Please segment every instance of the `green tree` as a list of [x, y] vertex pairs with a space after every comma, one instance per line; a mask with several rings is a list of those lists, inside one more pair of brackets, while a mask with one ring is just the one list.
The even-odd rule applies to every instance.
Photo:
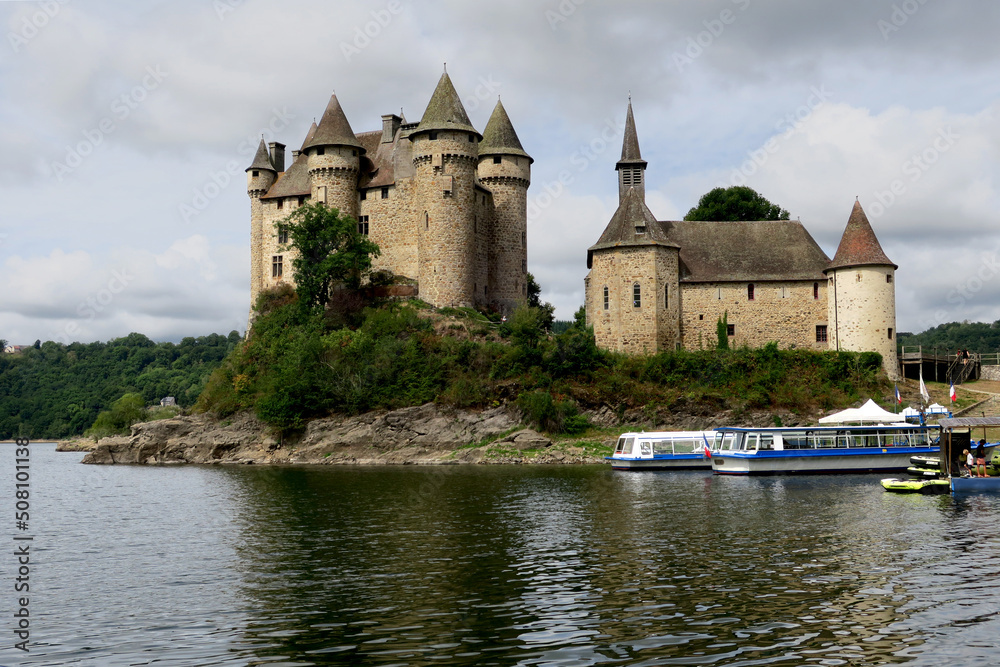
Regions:
[[768, 220], [786, 220], [790, 217], [788, 211], [771, 202], [748, 186], [734, 186], [727, 188], [717, 187], [702, 196], [697, 206], [690, 209], [683, 219], [689, 221], [745, 221]]
[[728, 311], [725, 311], [723, 316], [718, 319], [717, 324], [717, 349], [724, 350], [729, 350], [728, 323]]
[[279, 233], [288, 233], [289, 247], [297, 251], [293, 264], [300, 304], [307, 309], [324, 309], [329, 300], [332, 287], [337, 284], [343, 284], [351, 289], [358, 290], [366, 274], [370, 271], [372, 258], [380, 255], [379, 247], [358, 231], [356, 221], [349, 216], [340, 214], [338, 210], [319, 202], [299, 207], [277, 225]]
[[127, 434], [133, 424], [143, 420], [146, 415], [145, 403], [141, 395], [136, 393], [127, 393], [113, 403], [110, 410], [101, 412], [91, 427], [86, 433], [96, 439], [115, 434]]
[[545, 331], [551, 331], [554, 320], [554, 306], [548, 302], [542, 302], [540, 298], [541, 288], [531, 273], [528, 273], [526, 278], [527, 282], [527, 303], [530, 308], [535, 308], [541, 311], [540, 316], [540, 321], [542, 326]]

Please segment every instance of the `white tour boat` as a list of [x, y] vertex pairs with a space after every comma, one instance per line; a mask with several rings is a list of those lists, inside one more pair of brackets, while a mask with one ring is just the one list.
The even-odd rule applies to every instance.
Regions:
[[862, 426], [759, 428], [720, 427], [716, 429], [716, 441], [712, 448], [711, 464], [714, 473], [740, 475], [903, 471], [909, 468], [911, 456], [937, 454], [940, 429], [936, 426], [923, 426], [907, 424]]
[[612, 469], [669, 469], [676, 470], [693, 469], [710, 470], [712, 466], [709, 451], [716, 439], [714, 431], [693, 431], [689, 432], [648, 432], [624, 433], [619, 437], [613, 455], [605, 458], [611, 461]]

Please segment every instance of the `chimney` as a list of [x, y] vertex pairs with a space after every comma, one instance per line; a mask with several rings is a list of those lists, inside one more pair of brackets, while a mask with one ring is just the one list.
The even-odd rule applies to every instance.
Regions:
[[281, 173], [285, 171], [285, 145], [278, 142], [271, 142], [268, 144], [270, 152], [270, 157], [272, 164], [277, 172]]
[[401, 124], [402, 120], [400, 116], [393, 114], [386, 115], [382, 115], [383, 125], [381, 143], [391, 143], [395, 135]]
[[292, 153], [292, 160], [293, 164], [296, 159], [297, 159], [301, 152], [300, 150], [293, 150]]

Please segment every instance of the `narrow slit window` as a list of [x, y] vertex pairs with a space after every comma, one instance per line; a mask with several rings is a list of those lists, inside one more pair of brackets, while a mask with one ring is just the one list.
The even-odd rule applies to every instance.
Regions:
[[818, 282], [814, 282], [813, 287], [813, 296], [814, 300], [818, 300], [819, 296], [819, 286]]
[[747, 285], [747, 296], [748, 300], [755, 300], [755, 287], [753, 283]]
[[664, 289], [664, 309], [667, 309], [669, 306], [669, 286], [665, 286]]
[[641, 288], [639, 283], [633, 283], [633, 308], [641, 308]]
[[603, 288], [603, 308], [605, 311], [609, 310], [609, 288], [605, 285]]

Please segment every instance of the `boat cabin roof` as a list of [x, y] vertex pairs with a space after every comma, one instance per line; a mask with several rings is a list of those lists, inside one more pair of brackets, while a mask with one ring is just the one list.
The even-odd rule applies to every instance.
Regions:
[[704, 435], [708, 435], [715, 432], [710, 430], [708, 431], [678, 431], [656, 432], [634, 432], [624, 433], [619, 436], [619, 439], [628, 437], [657, 440], [672, 439], [683, 439], [700, 438]]
[[715, 432], [763, 432], [778, 433], [807, 431], [816, 432], [870, 431], [875, 430], [903, 430], [926, 429], [935, 429], [938, 425], [927, 425], [923, 426], [901, 422], [892, 424], [847, 425], [825, 426], [769, 427], [716, 427]]

